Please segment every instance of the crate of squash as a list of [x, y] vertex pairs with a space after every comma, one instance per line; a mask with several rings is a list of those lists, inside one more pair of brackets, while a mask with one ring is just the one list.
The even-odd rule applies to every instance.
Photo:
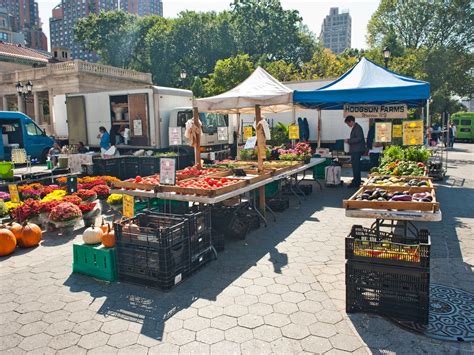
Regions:
[[373, 188], [371, 189], [381, 188], [390, 191], [398, 191], [401, 189], [408, 189], [412, 192], [430, 192], [434, 187], [431, 178], [427, 177], [417, 176], [392, 176], [371, 174], [366, 182], [365, 181], [364, 187]]
[[430, 191], [420, 192], [410, 190], [410, 188], [402, 189], [395, 191], [383, 188], [372, 188], [363, 186], [352, 196], [348, 199], [343, 201], [344, 208], [349, 209], [362, 209], [385, 210], [401, 210], [424, 211], [434, 212], [439, 210], [439, 204], [436, 199], [435, 190], [431, 189]]

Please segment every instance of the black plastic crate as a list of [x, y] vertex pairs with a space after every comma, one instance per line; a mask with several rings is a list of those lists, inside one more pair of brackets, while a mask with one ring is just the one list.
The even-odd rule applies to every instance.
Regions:
[[303, 195], [311, 195], [313, 191], [313, 185], [307, 184], [299, 184], [298, 186], [300, 190], [305, 194]]
[[289, 199], [290, 198], [282, 196], [284, 197], [277, 197], [269, 199], [266, 203], [271, 210], [275, 212], [282, 212], [289, 208]]
[[210, 247], [213, 246], [213, 242], [211, 234], [211, 230], [206, 233], [202, 233], [198, 235], [192, 235], [190, 238], [190, 251], [191, 255], [195, 255], [201, 253]]
[[225, 236], [223, 233], [217, 232], [214, 228], [212, 231], [212, 244], [217, 252], [221, 252], [224, 251], [225, 247]]
[[346, 264], [346, 309], [347, 313], [358, 312], [374, 313], [399, 320], [416, 322], [427, 325], [429, 313], [429, 295], [430, 275], [429, 271], [419, 268], [402, 267], [352, 261], [348, 260]]
[[192, 273], [196, 271], [212, 260], [216, 259], [215, 258], [215, 254], [213, 248], [209, 247], [201, 252], [201, 253], [196, 254], [191, 256], [189, 273]]
[[136, 175], [147, 176], [158, 174], [160, 171], [160, 158], [158, 157], [153, 156], [149, 157], [150, 156], [147, 156], [143, 157], [138, 157], [139, 169], [139, 174]]
[[[146, 212], [147, 213], [138, 214], [135, 218], [123, 220], [121, 223], [114, 223], [116, 241], [119, 242], [156, 248], [163, 248], [170, 247], [183, 242], [189, 242], [189, 229], [187, 219], [183, 217], [152, 213]], [[139, 227], [138, 231], [135, 227], [125, 227], [131, 223]]]
[[169, 290], [185, 279], [188, 274], [189, 270], [188, 268], [175, 269], [173, 272], [165, 273], [158, 273], [153, 270], [136, 265], [119, 265], [118, 270], [118, 274], [120, 282], [126, 282], [138, 284], [154, 288], [159, 288], [163, 290]]
[[122, 179], [122, 167], [121, 163], [122, 159], [121, 157], [114, 157], [112, 158], [97, 158], [93, 159], [93, 171], [94, 175], [100, 176], [104, 175], [113, 176]]
[[345, 251], [346, 259], [364, 262], [372, 262], [387, 265], [418, 267], [429, 269], [430, 263], [430, 250], [431, 244], [429, 232], [426, 230], [420, 230], [417, 237], [404, 237], [391, 233], [374, 230], [357, 225], [353, 225], [351, 231], [345, 240]]
[[183, 209], [183, 213], [162, 213], [159, 208], [154, 208], [146, 211], [149, 213], [159, 216], [179, 218], [186, 219], [188, 226], [189, 236], [197, 236], [209, 233], [211, 230], [211, 209], [207, 208], [197, 211], [190, 212], [189, 208]]
[[121, 162], [121, 168], [122, 180], [133, 178], [135, 178], [140, 172], [140, 168], [139, 157], [131, 156], [123, 156]]

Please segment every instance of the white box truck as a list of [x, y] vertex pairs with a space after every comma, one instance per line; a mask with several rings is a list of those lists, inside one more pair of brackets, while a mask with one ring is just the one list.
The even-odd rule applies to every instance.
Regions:
[[[117, 144], [117, 148], [131, 150], [137, 149], [166, 148], [170, 146], [169, 137], [169, 127], [181, 128], [182, 144], [187, 144], [184, 134], [186, 121], [193, 117], [192, 106], [192, 92], [187, 90], [155, 86], [150, 86], [142, 88], [58, 95], [54, 96], [54, 125], [56, 138], [60, 140], [67, 140], [71, 145], [82, 141], [87, 145], [94, 147], [99, 145], [98, 133], [99, 127], [103, 126], [110, 132], [112, 142], [120, 130], [128, 128], [130, 137], [127, 145]], [[233, 139], [233, 120], [227, 115], [208, 113], [200, 113], [203, 133], [201, 137], [202, 154], [203, 158], [223, 158], [228, 156]]]

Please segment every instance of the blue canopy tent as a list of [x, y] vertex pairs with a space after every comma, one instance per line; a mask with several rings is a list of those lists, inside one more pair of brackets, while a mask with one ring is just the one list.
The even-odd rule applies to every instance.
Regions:
[[405, 104], [410, 108], [419, 107], [424, 105], [430, 97], [430, 83], [406, 77], [381, 67], [366, 58], [362, 58], [359, 62], [342, 76], [334, 82], [316, 90], [302, 91], [296, 90], [293, 94], [293, 103], [302, 107], [318, 109], [318, 146], [320, 146], [320, 117], [321, 110], [342, 110], [345, 104], [371, 104], [375, 105], [390, 104]]

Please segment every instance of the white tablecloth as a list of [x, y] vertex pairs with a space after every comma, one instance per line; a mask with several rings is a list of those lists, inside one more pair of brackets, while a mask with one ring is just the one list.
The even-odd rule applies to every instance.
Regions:
[[71, 171], [71, 173], [82, 173], [82, 165], [91, 165], [93, 164], [92, 155], [90, 154], [62, 154], [58, 157], [63, 158], [67, 158], [68, 160], [68, 167]]

